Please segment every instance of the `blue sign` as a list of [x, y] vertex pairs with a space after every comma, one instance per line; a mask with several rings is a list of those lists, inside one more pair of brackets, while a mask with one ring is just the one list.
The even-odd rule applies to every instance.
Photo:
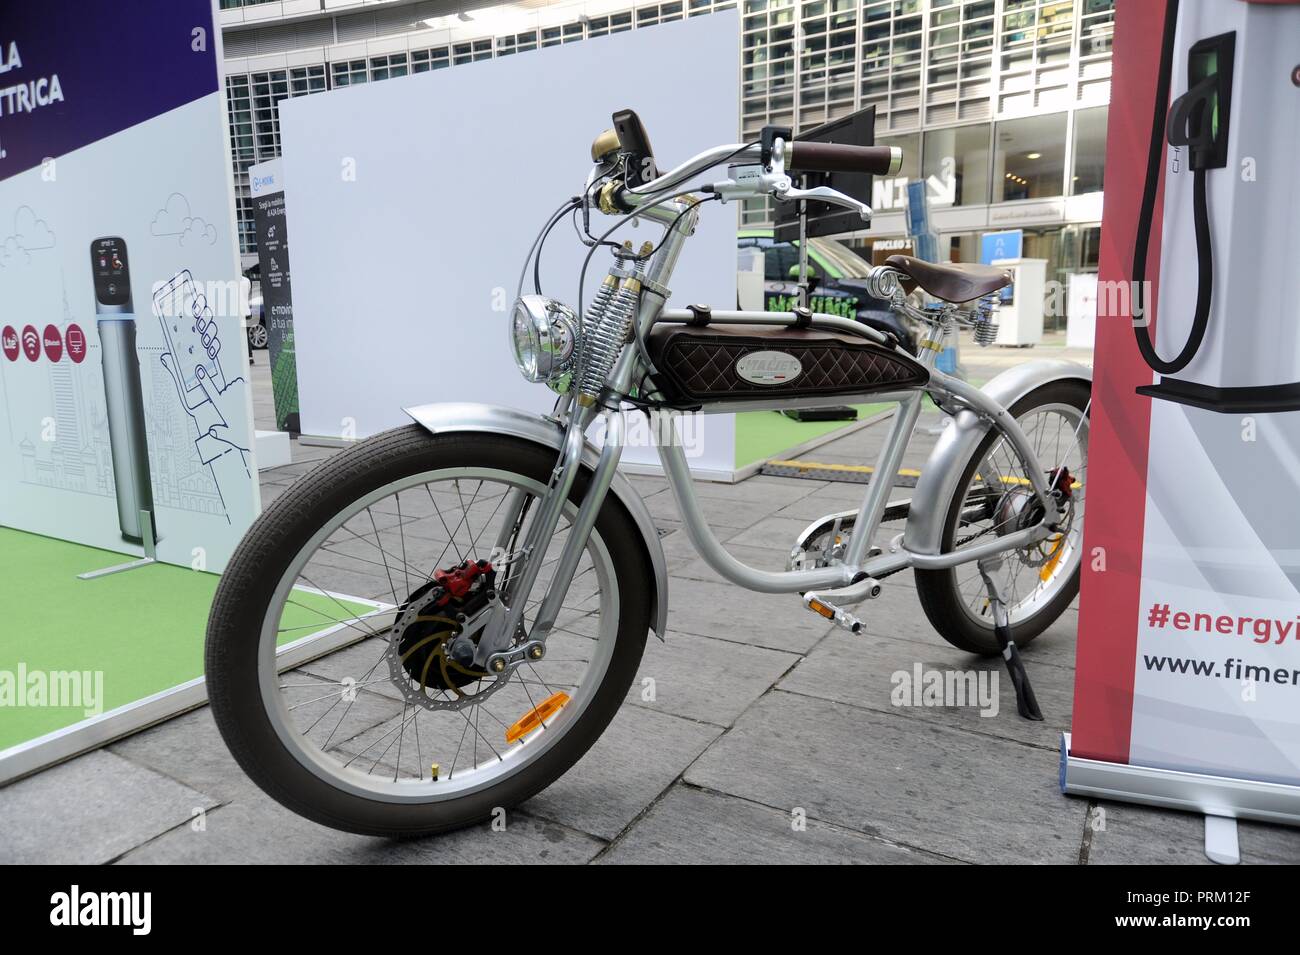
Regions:
[[906, 212], [908, 232], [910, 236], [924, 235], [930, 231], [929, 205], [925, 181], [910, 181], [907, 185]]
[[1023, 242], [1023, 230], [1016, 229], [982, 234], [981, 245], [980, 263], [989, 264], [997, 260], [1008, 259], [1014, 259], [1022, 257]]

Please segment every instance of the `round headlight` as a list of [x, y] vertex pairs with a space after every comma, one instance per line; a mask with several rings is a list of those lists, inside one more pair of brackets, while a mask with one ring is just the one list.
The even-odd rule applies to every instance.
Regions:
[[565, 372], [575, 350], [577, 321], [575, 313], [562, 303], [537, 295], [525, 295], [515, 303], [511, 324], [511, 339], [514, 357], [521, 373], [528, 380], [534, 382], [548, 382], [559, 377]]

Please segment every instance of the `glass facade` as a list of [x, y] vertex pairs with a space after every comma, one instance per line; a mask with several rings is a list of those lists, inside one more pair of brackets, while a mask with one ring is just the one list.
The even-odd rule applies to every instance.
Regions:
[[1065, 150], [1068, 115], [1062, 111], [1000, 122], [995, 126], [993, 172], [993, 202], [1058, 197], [1064, 195]]
[[1077, 195], [1102, 191], [1104, 178], [1105, 149], [1108, 106], [1076, 111], [1074, 119], [1073, 160], [1073, 173], [1070, 186], [1070, 194]]
[[932, 189], [931, 207], [986, 204], [989, 200], [989, 183], [990, 125], [985, 123], [976, 124], [927, 130], [924, 134], [922, 175], [928, 182], [937, 183], [938, 189]]
[[[740, 6], [741, 134], [748, 142], [768, 123], [805, 130], [873, 104], [877, 109], [876, 142], [902, 146], [906, 162], [897, 180], [877, 181], [877, 210], [899, 208], [906, 179], [925, 178], [933, 208], [1079, 195], [1101, 190], [1115, 0], [675, 0], [611, 9], [612, 4], [573, 7], [573, 19], [524, 29], [528, 12], [520, 11], [518, 29], [424, 47], [413, 36], [405, 52], [332, 59], [329, 47], [319, 47], [320, 65], [227, 75], [232, 153], [239, 199], [247, 199], [246, 166], [279, 155], [278, 103], [287, 97], [471, 63]], [[741, 209], [742, 226], [769, 225], [773, 219], [770, 203], [750, 202]], [[255, 251], [245, 201], [239, 202], [241, 251]], [[222, 0], [223, 9], [252, 5], [256, 0]]]

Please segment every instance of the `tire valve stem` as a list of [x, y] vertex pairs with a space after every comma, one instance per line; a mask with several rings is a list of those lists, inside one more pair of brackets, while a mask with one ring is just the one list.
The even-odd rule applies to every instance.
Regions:
[[431, 763], [431, 781], [435, 782], [439, 780], [440, 770], [440, 764], [436, 763]]

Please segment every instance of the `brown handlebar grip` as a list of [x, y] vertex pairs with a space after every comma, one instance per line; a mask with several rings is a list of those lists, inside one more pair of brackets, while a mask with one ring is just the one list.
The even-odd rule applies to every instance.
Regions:
[[853, 145], [794, 141], [787, 146], [786, 167], [792, 170], [836, 173], [865, 173], [877, 175], [894, 175], [901, 169], [902, 151], [898, 147], [884, 146], [857, 146]]

